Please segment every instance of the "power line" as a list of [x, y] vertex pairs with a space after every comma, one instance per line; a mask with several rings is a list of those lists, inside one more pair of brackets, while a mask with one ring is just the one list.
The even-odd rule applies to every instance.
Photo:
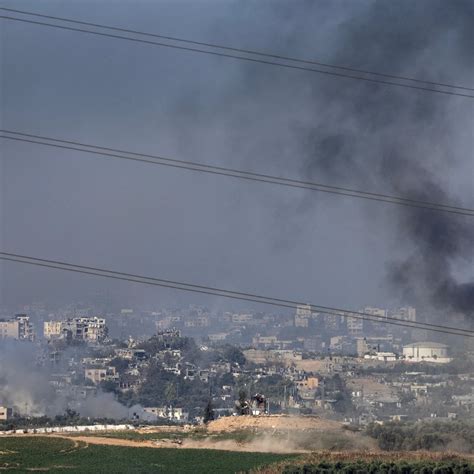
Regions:
[[[260, 296], [256, 295], [242, 296], [237, 295], [247, 295], [246, 293], [242, 293], [196, 285], [153, 278], [119, 272], [110, 271], [92, 267], [87, 267], [60, 262], [18, 255], [15, 257], [7, 257], [0, 256], [0, 259], [51, 268], [99, 276], [140, 283], [217, 296], [289, 308], [293, 308], [304, 303]], [[308, 305], [314, 310], [321, 311], [339, 316], [347, 316], [352, 318], [397, 325], [414, 329], [423, 329], [457, 335], [466, 335], [473, 332], [459, 328], [452, 328], [453, 330], [462, 332], [448, 332], [444, 330], [431, 329], [427, 326], [451, 329], [446, 326], [433, 325], [428, 323], [407, 322], [396, 318], [385, 318], [367, 313], [356, 312], [334, 308], [334, 309], [318, 305]], [[16, 255], [14, 254], [7, 254], [1, 251], [0, 254], [9, 255]], [[402, 321], [402, 323], [389, 321]], [[358, 315], [366, 315], [362, 318]]]
[[176, 45], [113, 34], [94, 31], [84, 29], [61, 25], [25, 19], [2, 15], [0, 19], [15, 21], [42, 26], [71, 31], [84, 33], [116, 39], [124, 40], [151, 45], [215, 56], [242, 60], [250, 62], [276, 66], [284, 68], [305, 71], [332, 76], [357, 80], [373, 83], [406, 88], [447, 95], [456, 96], [474, 99], [474, 95], [451, 91], [400, 83], [386, 80], [353, 75], [301, 66], [282, 63], [278, 62], [214, 51], [205, 50], [197, 48]]
[[[319, 183], [275, 176], [247, 171], [204, 164], [203, 163], [167, 158], [162, 156], [139, 153], [118, 149], [87, 144], [79, 142], [0, 129], [0, 132], [17, 136], [0, 135], [0, 138], [26, 143], [76, 151], [96, 155], [170, 167], [247, 180], [333, 194], [405, 206], [450, 213], [467, 216], [474, 216], [474, 209], [453, 206], [434, 202], [418, 200], [396, 196], [357, 190], [349, 188], [327, 185]], [[41, 140], [57, 143], [49, 143]]]
[[378, 316], [373, 314], [330, 307], [277, 298], [267, 297], [260, 295], [216, 288], [207, 286], [150, 277], [87, 266], [73, 264], [62, 261], [50, 260], [4, 252], [0, 252], [0, 259], [8, 261], [90, 275], [174, 289], [184, 291], [258, 303], [287, 308], [295, 308], [301, 305], [309, 306], [312, 311], [317, 311], [342, 317], [344, 316], [367, 321], [393, 325], [414, 329], [421, 329], [448, 334], [469, 337], [474, 337], [474, 331], [460, 328], [440, 325], [402, 320], [398, 318]]
[[320, 66], [358, 73], [367, 74], [393, 79], [396, 79], [437, 86], [472, 91], [474, 91], [474, 88], [463, 86], [420, 79], [411, 77], [382, 73], [350, 67], [326, 63], [314, 60], [309, 60], [260, 51], [233, 47], [214, 43], [210, 43], [147, 32], [107, 25], [48, 15], [38, 13], [29, 11], [0, 7], [0, 10], [42, 18], [51, 19], [71, 23], [116, 31], [169, 40], [189, 44], [214, 48], [223, 50], [255, 55], [270, 58]]

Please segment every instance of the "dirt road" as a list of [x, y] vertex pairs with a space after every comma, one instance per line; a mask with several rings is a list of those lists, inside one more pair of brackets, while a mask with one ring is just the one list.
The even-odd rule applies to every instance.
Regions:
[[264, 438], [247, 443], [240, 443], [234, 440], [226, 440], [220, 441], [210, 438], [205, 438], [197, 440], [193, 439], [184, 439], [180, 444], [171, 439], [163, 439], [140, 441], [136, 441], [124, 439], [95, 436], [76, 436], [72, 437], [66, 434], [55, 434], [50, 436], [58, 437], [86, 443], [86, 445], [94, 444], [99, 445], [120, 446], [141, 448], [145, 447], [152, 448], [198, 449], [207, 449], [246, 452], [260, 452], [283, 453], [287, 454], [294, 453], [308, 453], [309, 451], [300, 449], [293, 447], [287, 443], [279, 442], [273, 439], [262, 437]]

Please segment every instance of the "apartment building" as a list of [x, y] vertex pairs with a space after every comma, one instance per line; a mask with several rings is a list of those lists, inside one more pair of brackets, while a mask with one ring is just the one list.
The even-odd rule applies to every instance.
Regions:
[[17, 314], [14, 318], [7, 320], [0, 320], [0, 339], [28, 340], [34, 340], [34, 334], [33, 327], [28, 316], [24, 314]]
[[106, 338], [108, 332], [105, 319], [97, 317], [83, 317], [79, 318], [74, 318], [61, 321], [48, 321], [44, 322], [44, 330], [43, 334], [46, 339], [57, 339], [80, 340], [88, 342], [99, 342]]

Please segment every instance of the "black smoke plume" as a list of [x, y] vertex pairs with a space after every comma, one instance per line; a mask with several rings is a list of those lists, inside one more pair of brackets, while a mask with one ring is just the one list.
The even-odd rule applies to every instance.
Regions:
[[[314, 104], [318, 108], [314, 125], [301, 127], [302, 152], [306, 154], [305, 171], [312, 179], [324, 177], [334, 183], [350, 184], [355, 187], [386, 192], [414, 199], [458, 205], [456, 194], [448, 189], [445, 178], [458, 159], [467, 158], [456, 154], [473, 152], [457, 147], [453, 137], [454, 128], [468, 125], [472, 112], [472, 100], [369, 84], [328, 80], [321, 90], [321, 82], [313, 90]], [[367, 7], [341, 25], [341, 42], [334, 55], [333, 62], [377, 71], [422, 78], [429, 75], [434, 81], [471, 84], [474, 11], [474, 3], [465, 1], [446, 2], [440, 1], [396, 2], [368, 2]], [[474, 282], [460, 282], [456, 276], [456, 265], [471, 261], [474, 247], [474, 223], [472, 218], [408, 207], [386, 210], [395, 230], [395, 240], [405, 255], [388, 265], [388, 280], [398, 296], [408, 302], [474, 316]], [[464, 115], [469, 119], [464, 124], [458, 119]]]

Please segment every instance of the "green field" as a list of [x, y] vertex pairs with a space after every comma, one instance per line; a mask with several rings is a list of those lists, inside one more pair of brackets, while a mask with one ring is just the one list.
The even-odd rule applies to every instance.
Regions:
[[229, 473], [246, 471], [290, 458], [292, 456], [262, 453], [252, 453], [194, 449], [143, 448], [93, 445], [79, 441], [43, 436], [45, 437], [22, 437], [0, 438], [0, 471], [11, 472], [30, 472], [99, 473], [153, 473], [157, 472], [176, 473]]

